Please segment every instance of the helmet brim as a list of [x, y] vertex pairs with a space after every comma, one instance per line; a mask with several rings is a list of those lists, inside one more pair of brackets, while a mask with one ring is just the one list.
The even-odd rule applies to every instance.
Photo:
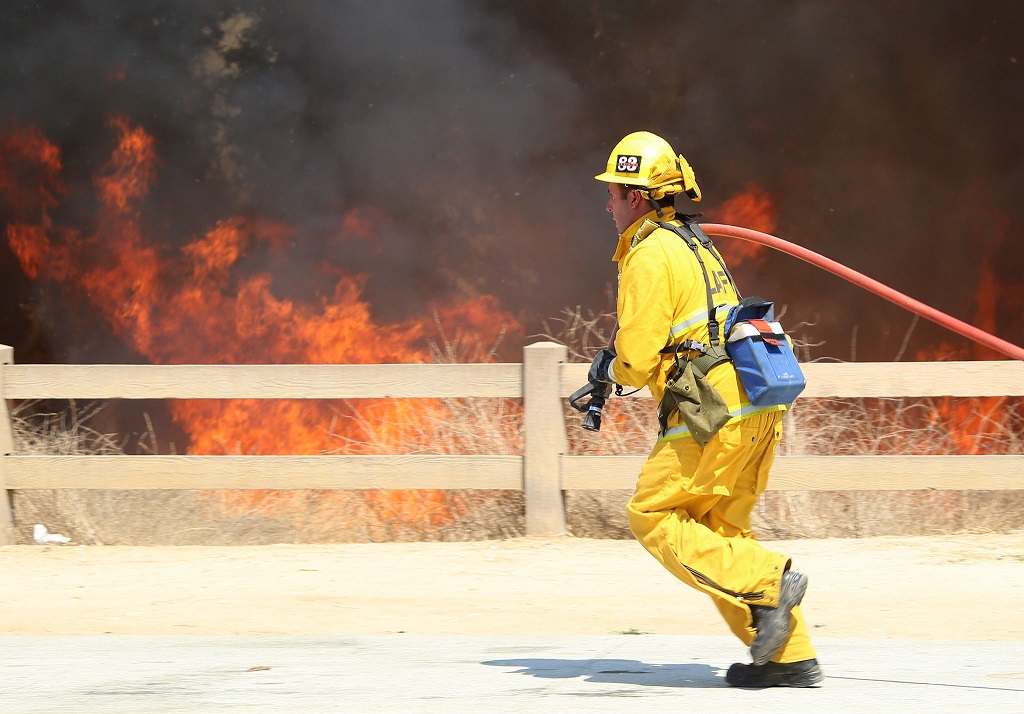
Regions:
[[624, 176], [607, 171], [594, 177], [598, 181], [628, 185], [642, 186], [641, 179], [637, 176]]

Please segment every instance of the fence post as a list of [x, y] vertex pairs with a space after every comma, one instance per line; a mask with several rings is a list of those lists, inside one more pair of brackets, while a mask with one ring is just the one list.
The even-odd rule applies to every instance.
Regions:
[[551, 342], [540, 342], [525, 347], [523, 369], [524, 420], [524, 492], [527, 535], [560, 535], [566, 532], [565, 510], [561, 481], [561, 457], [568, 449], [563, 405], [560, 390], [560, 365], [567, 360], [567, 347]]
[[0, 345], [0, 545], [9, 545], [15, 543], [15, 535], [10, 495], [6, 488], [7, 457], [13, 453], [13, 435], [8, 405], [5, 396], [5, 380], [4, 367], [13, 363], [13, 348], [5, 345]]

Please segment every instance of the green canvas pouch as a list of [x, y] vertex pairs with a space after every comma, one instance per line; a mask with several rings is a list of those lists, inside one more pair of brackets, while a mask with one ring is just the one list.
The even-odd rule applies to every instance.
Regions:
[[726, 404], [718, 391], [712, 386], [703, 372], [695, 368], [692, 361], [686, 361], [684, 368], [675, 370], [675, 375], [666, 382], [666, 390], [657, 410], [660, 426], [663, 433], [668, 427], [668, 419], [672, 412], [677, 410], [682, 420], [697, 443], [703, 448], [710, 440], [731, 418]]

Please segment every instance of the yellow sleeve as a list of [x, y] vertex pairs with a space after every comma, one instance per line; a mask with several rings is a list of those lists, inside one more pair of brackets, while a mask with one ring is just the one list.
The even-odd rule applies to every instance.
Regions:
[[662, 247], [655, 241], [649, 239], [639, 245], [625, 258], [620, 276], [617, 303], [618, 331], [614, 342], [616, 357], [611, 369], [616, 383], [637, 387], [646, 386], [662, 362], [660, 351], [667, 344], [672, 324], [673, 308], [668, 260]]

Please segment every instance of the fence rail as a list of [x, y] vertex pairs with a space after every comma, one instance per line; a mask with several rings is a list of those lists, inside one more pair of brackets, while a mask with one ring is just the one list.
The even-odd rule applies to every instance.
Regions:
[[[588, 365], [567, 363], [565, 347], [544, 342], [525, 347], [523, 364], [445, 365], [67, 365], [14, 365], [12, 348], [0, 345], [0, 544], [14, 541], [9, 491], [24, 489], [500, 489], [524, 490], [527, 534], [561, 534], [565, 529], [564, 490], [631, 488], [645, 456], [586, 457], [568, 455], [563, 399], [585, 382]], [[295, 456], [32, 456], [15, 454], [8, 400], [36, 399], [379, 398], [522, 398], [524, 402], [524, 456], [477, 455]], [[784, 456], [777, 458], [769, 488], [775, 490], [908, 490], [919, 489], [996, 490], [1024, 488], [1024, 456]], [[1024, 363], [1009, 361], [920, 363], [818, 363], [802, 365], [809, 383], [802, 397], [1024, 396]], [[633, 398], [650, 395], [644, 389]]]

